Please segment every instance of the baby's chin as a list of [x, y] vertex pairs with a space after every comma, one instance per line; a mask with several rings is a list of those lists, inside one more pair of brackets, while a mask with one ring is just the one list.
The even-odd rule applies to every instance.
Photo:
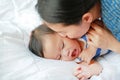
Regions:
[[64, 59], [64, 61], [73, 61], [78, 57], [70, 57], [72, 58]]
[[73, 61], [77, 59], [79, 57], [77, 56], [73, 57], [71, 60]]

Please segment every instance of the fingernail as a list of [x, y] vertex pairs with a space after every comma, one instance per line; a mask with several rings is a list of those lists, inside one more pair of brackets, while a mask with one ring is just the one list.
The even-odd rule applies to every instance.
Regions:
[[81, 66], [80, 68], [77, 69], [80, 70], [81, 70]]

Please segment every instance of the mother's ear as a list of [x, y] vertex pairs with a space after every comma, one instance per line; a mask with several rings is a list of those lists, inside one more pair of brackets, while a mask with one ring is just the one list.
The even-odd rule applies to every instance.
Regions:
[[93, 15], [92, 14], [88, 12], [89, 13], [85, 13], [82, 18], [83, 23], [84, 22], [91, 23], [93, 20]]

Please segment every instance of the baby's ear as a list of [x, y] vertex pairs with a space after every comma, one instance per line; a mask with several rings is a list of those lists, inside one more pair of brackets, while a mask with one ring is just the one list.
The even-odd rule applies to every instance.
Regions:
[[89, 13], [85, 13], [82, 18], [82, 21], [89, 23], [91, 23], [93, 20], [93, 15], [92, 14], [88, 12]]

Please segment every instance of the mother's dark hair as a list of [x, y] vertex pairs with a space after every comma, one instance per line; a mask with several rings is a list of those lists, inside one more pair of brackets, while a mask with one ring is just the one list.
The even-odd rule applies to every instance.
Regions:
[[71, 24], [75, 24], [80, 22], [83, 15], [84, 14], [88, 12], [99, 0], [38, 0], [36, 7], [38, 12], [42, 18], [44, 20], [50, 23], [62, 23], [70, 25]]
[[28, 46], [30, 51], [36, 55], [42, 57], [44, 57], [43, 48], [43, 46], [44, 42], [43, 37], [48, 34], [52, 34], [56, 33], [45, 25], [43, 24], [34, 29], [31, 33], [29, 44]]

